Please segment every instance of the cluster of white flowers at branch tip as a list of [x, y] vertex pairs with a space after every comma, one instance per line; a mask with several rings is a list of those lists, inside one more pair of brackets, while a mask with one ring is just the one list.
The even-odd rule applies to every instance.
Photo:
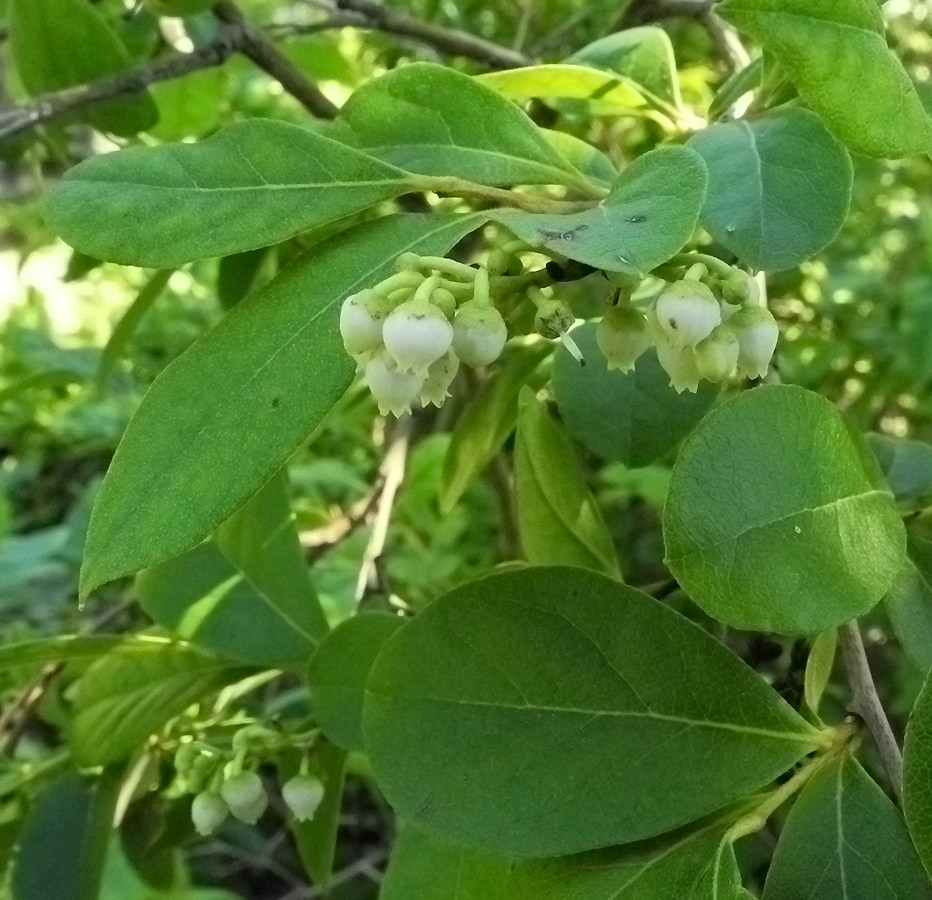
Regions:
[[688, 270], [684, 279], [668, 285], [644, 313], [627, 303], [621, 303], [607, 312], [597, 327], [597, 342], [611, 369], [627, 372], [633, 369], [638, 358], [651, 346], [655, 348], [659, 362], [670, 377], [670, 384], [679, 394], [685, 390], [696, 392], [700, 381], [721, 382], [735, 374], [750, 378], [762, 378], [767, 374], [780, 331], [774, 317], [762, 303], [757, 282], [741, 270], [734, 269], [723, 279], [712, 279], [715, 291], [700, 279], [706, 276], [706, 266], [698, 264]]

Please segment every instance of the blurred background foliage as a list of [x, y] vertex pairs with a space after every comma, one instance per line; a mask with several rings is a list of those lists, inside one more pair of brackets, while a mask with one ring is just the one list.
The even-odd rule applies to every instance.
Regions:
[[[2, 641], [87, 630], [100, 616], [116, 615], [124, 627], [147, 627], [127, 584], [112, 585], [82, 609], [76, 602], [77, 574], [90, 503], [128, 419], [152, 380], [218, 320], [244, 280], [208, 260], [164, 275], [164, 287], [139, 300], [153, 274], [83, 258], [53, 238], [42, 222], [37, 203], [46, 185], [83, 156], [126, 143], [78, 125], [55, 125], [0, 143], [0, 584]], [[863, 430], [932, 441], [932, 167], [928, 157], [887, 162], [856, 158], [852, 209], [840, 236], [815, 260], [768, 278], [770, 300], [783, 330], [777, 357], [780, 376], [831, 397]], [[448, 515], [441, 515], [437, 498], [450, 425], [478, 385], [461, 380], [456, 397], [437, 414], [422, 418], [385, 551], [388, 584], [414, 608], [511, 554], [514, 540], [492, 469]], [[376, 478], [386, 433], [367, 391], [352, 389], [289, 466], [293, 504], [318, 588], [334, 623], [350, 612], [366, 538], [365, 528], [329, 544], [326, 531], [364, 501]], [[556, 61], [618, 28], [652, 21], [651, 4], [620, 0], [414, 0], [394, 8], [422, 21], [470, 33], [548, 61]], [[259, 115], [308, 124], [307, 114], [279, 85], [242, 58], [153, 88], [161, 118], [140, 142], [198, 139], [231, 121]], [[485, 69], [396, 35], [347, 28], [282, 39], [288, 56], [339, 106], [358, 84], [408, 60], [431, 59], [474, 73]], [[589, 457], [590, 478], [631, 584], [647, 585], [664, 579], [659, 519], [667, 482], [666, 465], [631, 471], [620, 464], [601, 465]], [[190, 857], [199, 876], [254, 896], [301, 897], [297, 863], [277, 833], [238, 829], [196, 846]], [[136, 60], [191, 46], [217, 28], [209, 13], [161, 20], [147, 5], [99, 0]], [[706, 29], [693, 17], [659, 18], [673, 39], [685, 101], [701, 115], [729, 73]], [[932, 98], [932, 4], [893, 0], [885, 5], [891, 42]], [[591, 141], [622, 163], [660, 139], [649, 120], [565, 117], [556, 126]], [[275, 36], [321, 20], [323, 4], [301, 0], [243, 0], [242, 9]], [[346, 814], [357, 823], [341, 852], [347, 867], [382, 829], [377, 800], [350, 790]], [[880, 657], [894, 715], [907, 711], [919, 681], [902, 653]], [[741, 638], [738, 648], [798, 692], [792, 645], [759, 646]], [[107, 898], [169, 896], [140, 891], [121, 851], [108, 862]], [[44, 732], [58, 721], [55, 695], [48, 695], [37, 711], [40, 729], [21, 744], [22, 753], [48, 754]], [[0, 42], [0, 110], [28, 100]], [[592, 315], [608, 288], [590, 279], [574, 287], [576, 307]], [[371, 897], [373, 880], [362, 870], [346, 878], [339, 897]], [[0, 693], [6, 701], [20, 693], [30, 673], [0, 673]], [[121, 338], [120, 320], [137, 301], [142, 314], [131, 333]], [[245, 269], [267, 278], [275, 262], [242, 260]], [[192, 891], [203, 900], [230, 895]], [[277, 248], [282, 261], [297, 247]]]

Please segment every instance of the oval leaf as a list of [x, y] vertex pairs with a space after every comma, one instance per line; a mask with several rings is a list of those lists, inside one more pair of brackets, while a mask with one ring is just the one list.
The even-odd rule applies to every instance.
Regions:
[[766, 881], [763, 900], [797, 900], [802, 897], [844, 898], [848, 900], [928, 900], [932, 895], [928, 881], [913, 847], [901, 815], [893, 803], [856, 761], [846, 756], [827, 766], [810, 780], [794, 803], [781, 833]]
[[71, 169], [46, 197], [45, 213], [51, 227], [69, 244], [90, 255], [118, 263], [165, 268], [206, 257], [223, 256], [280, 242], [300, 232], [338, 220], [410, 189], [409, 176], [348, 146], [293, 125], [262, 118], [233, 124], [199, 143], [133, 148], [92, 158]]
[[556, 350], [553, 371], [553, 389], [562, 418], [570, 435], [604, 460], [620, 460], [632, 467], [644, 466], [671, 452], [679, 442], [699, 422], [719, 393], [719, 387], [703, 381], [698, 392], [677, 394], [669, 385], [669, 377], [660, 366], [655, 353], [651, 350], [640, 357], [633, 372], [626, 374], [609, 370], [595, 339], [596, 323], [588, 323], [573, 330], [572, 334], [587, 364], [581, 367], [562, 346]]
[[520, 394], [514, 457], [515, 502], [519, 535], [525, 559], [534, 564], [560, 563], [595, 569], [617, 577], [619, 573], [617, 559], [610, 536], [587, 484], [571, 443], [564, 430], [551, 418], [530, 389], [525, 387]]
[[[820, 743], [822, 735], [795, 713], [769, 686], [705, 631], [648, 596], [590, 571], [546, 566], [505, 572], [460, 587], [431, 605], [389, 639], [372, 668], [364, 709], [364, 735], [378, 784], [401, 816], [435, 836], [500, 854], [519, 857], [557, 855], [646, 838], [689, 822], [767, 783]], [[683, 759], [702, 760], [702, 778]]]
[[804, 100], [819, 114], [833, 134], [853, 150], [873, 157], [894, 158], [929, 152], [932, 147], [932, 123], [907, 72], [887, 46], [878, 3], [868, 0], [725, 0], [716, 7], [720, 14], [771, 52], [797, 88]]
[[230, 312], [223, 321], [160, 374], [130, 422], [98, 494], [91, 519], [82, 571], [82, 589], [85, 593], [110, 580], [176, 556], [198, 544], [264, 485], [321, 421], [352, 380], [353, 362], [345, 353], [339, 333], [337, 306], [344, 297], [385, 277], [399, 253], [441, 254], [483, 220], [476, 216], [399, 215], [364, 223], [312, 249]]
[[674, 464], [664, 515], [663, 526], [668, 566], [685, 590], [709, 615], [736, 628], [794, 634], [822, 631], [869, 611], [882, 597], [901, 566], [906, 534], [891, 495], [884, 488], [878, 466], [861, 439], [827, 400], [796, 386], [763, 386], [743, 393], [709, 414], [684, 443]]
[[704, 158], [709, 174], [709, 188], [700, 221], [712, 236], [752, 268], [774, 270], [794, 267], [825, 247], [839, 231], [849, 207], [853, 174], [852, 162], [846, 148], [832, 137], [815, 114], [805, 109], [779, 109], [759, 119], [728, 122], [712, 126], [696, 134], [688, 143]]
[[867, 441], [877, 458], [891, 491], [898, 501], [912, 501], [917, 506], [924, 506], [928, 500], [932, 498], [932, 445], [923, 441], [893, 437], [877, 433], [867, 433]]
[[696, 152], [685, 147], [671, 146], [652, 150], [637, 159], [621, 173], [608, 196], [595, 207], [576, 214], [540, 214], [511, 209], [489, 211], [489, 215], [533, 246], [547, 249], [601, 269], [637, 273], [646, 273], [669, 259], [681, 249], [693, 233], [705, 198], [707, 178], [705, 164]]

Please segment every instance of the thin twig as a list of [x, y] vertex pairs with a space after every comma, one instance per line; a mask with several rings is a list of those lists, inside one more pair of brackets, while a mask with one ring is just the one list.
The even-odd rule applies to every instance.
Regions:
[[735, 30], [712, 11], [708, 10], [699, 16], [699, 20], [708, 33], [719, 55], [728, 67], [729, 72], [733, 73], [747, 66], [750, 61], [750, 56]]
[[898, 742], [879, 698], [871, 672], [857, 621], [853, 620], [840, 626], [839, 637], [844, 667], [851, 694], [851, 709], [862, 719], [874, 742], [883, 765], [896, 795], [901, 795], [903, 761]]

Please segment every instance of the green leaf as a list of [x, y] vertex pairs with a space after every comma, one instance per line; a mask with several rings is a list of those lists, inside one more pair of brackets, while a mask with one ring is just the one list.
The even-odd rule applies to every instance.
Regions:
[[570, 56], [566, 61], [586, 64], [610, 70], [623, 76], [643, 94], [677, 109], [682, 105], [676, 71], [676, 65], [673, 47], [668, 33], [658, 26], [646, 26], [627, 29], [610, 34], [587, 45]]
[[590, 188], [586, 181], [548, 142], [538, 127], [519, 108], [479, 81], [447, 67], [428, 63], [414, 63], [391, 71], [357, 90], [341, 109], [341, 118], [350, 130], [357, 145], [390, 164], [421, 175], [459, 178], [486, 185], [537, 184], [569, 184]]
[[399, 616], [390, 613], [373, 611], [359, 613], [341, 623], [324, 639], [311, 661], [308, 679], [314, 702], [315, 716], [320, 727], [329, 740], [346, 750], [363, 750], [362, 711], [365, 686], [374, 660], [384, 644], [404, 622]]
[[592, 181], [606, 188], [610, 187], [618, 178], [618, 172], [612, 160], [604, 153], [585, 141], [565, 132], [543, 129], [542, 132], [548, 142], [560, 155]]
[[757, 119], [734, 121], [711, 126], [693, 135], [688, 144], [704, 158], [709, 173], [709, 187], [700, 221], [713, 237], [753, 269], [779, 270], [794, 267], [824, 248], [836, 235], [847, 216], [854, 170], [846, 147], [833, 138], [816, 115], [805, 109], [783, 108]]
[[893, 437], [877, 433], [866, 434], [868, 444], [877, 458], [890, 489], [898, 501], [915, 501], [916, 506], [924, 506], [932, 497], [932, 446], [923, 441]]
[[[329, 627], [316, 593], [309, 579], [308, 566], [301, 547], [288, 494], [288, 479], [284, 470], [280, 470], [272, 479], [218, 529], [215, 539], [218, 548], [246, 577], [284, 621], [310, 643], [315, 644], [328, 632]], [[306, 664], [308, 657], [306, 653], [300, 661]]]
[[149, 132], [161, 141], [178, 141], [185, 138], [209, 133], [216, 128], [225, 108], [223, 99], [228, 77], [223, 68], [212, 68], [190, 73], [181, 77], [161, 82], [153, 86], [152, 92], [159, 111], [158, 124]]
[[811, 644], [804, 675], [804, 697], [807, 706], [814, 714], [818, 713], [822, 697], [831, 677], [835, 659], [837, 646], [837, 629], [829, 629], [818, 634]]
[[781, 833], [767, 878], [762, 900], [795, 900], [802, 897], [845, 898], [849, 900], [922, 900], [932, 895], [928, 881], [913, 848], [901, 815], [892, 802], [856, 761], [846, 755], [828, 765], [808, 782], [794, 803]]
[[518, 529], [525, 560], [533, 564], [556, 563], [594, 569], [619, 578], [618, 560], [611, 539], [566, 432], [550, 417], [530, 388], [523, 388], [518, 400], [518, 418], [514, 457], [514, 487]]
[[45, 212], [49, 224], [65, 241], [83, 252], [114, 262], [147, 267], [166, 268], [204, 257], [223, 256], [280, 242], [303, 231], [335, 221], [411, 189], [409, 176], [354, 149], [294, 125], [266, 119], [255, 119], [233, 124], [201, 142], [134, 148], [91, 158], [71, 169], [46, 197]]
[[6, 670], [12, 668], [37, 666], [49, 662], [94, 659], [129, 640], [163, 647], [171, 643], [168, 639], [145, 635], [137, 635], [130, 638], [119, 635], [94, 635], [66, 635], [7, 644], [0, 646], [0, 669]]
[[354, 365], [343, 349], [338, 327], [338, 305], [345, 296], [386, 276], [400, 252], [442, 253], [482, 222], [481, 217], [449, 215], [399, 215], [364, 223], [310, 250], [228, 314], [223, 321], [173, 363], [157, 378], [128, 426], [97, 497], [91, 519], [82, 571], [82, 590], [85, 594], [102, 583], [176, 556], [198, 544], [261, 487], [314, 430], [351, 382]]
[[376, 660], [368, 683], [364, 711], [366, 745], [379, 786], [402, 818], [437, 837], [508, 856], [534, 857], [564, 854], [651, 837], [696, 819], [768, 783], [823, 740], [819, 732], [797, 715], [769, 686], [704, 630], [650, 597], [593, 572], [565, 567], [543, 567], [504, 572], [464, 585], [434, 602], [390, 638]]
[[638, 158], [622, 172], [608, 196], [595, 207], [576, 214], [540, 214], [511, 209], [491, 210], [489, 215], [533, 246], [547, 249], [601, 269], [644, 274], [671, 258], [691, 237], [705, 198], [707, 177], [704, 163], [698, 154], [686, 147], [668, 146], [653, 150]]
[[465, 405], [454, 427], [444, 461], [439, 500], [440, 511], [444, 514], [449, 513], [470, 486], [493, 459], [514, 429], [517, 421], [517, 399], [522, 386], [532, 382], [532, 377], [543, 359], [550, 351], [550, 346], [540, 346], [518, 349], [509, 354], [503, 364]]
[[911, 660], [924, 672], [932, 669], [932, 523], [929, 518], [923, 517], [910, 522], [907, 528], [907, 551], [901, 567], [885, 598], [885, 604], [890, 621], [897, 638]]
[[442, 842], [409, 825], [405, 825], [393, 844], [389, 865], [379, 895], [380, 900], [488, 900], [507, 900], [507, 878], [511, 867], [508, 860]]
[[719, 392], [718, 386], [703, 381], [698, 392], [677, 394], [669, 385], [669, 379], [652, 351], [640, 356], [633, 372], [626, 374], [609, 370], [595, 339], [596, 323], [588, 323], [573, 329], [572, 334], [587, 363], [582, 367], [562, 346], [556, 350], [552, 377], [554, 394], [564, 423], [569, 434], [598, 456], [607, 460], [620, 460], [630, 467], [644, 466], [670, 453], [699, 421], [715, 400]]
[[736, 628], [792, 634], [821, 632], [867, 612], [882, 598], [903, 562], [905, 531], [892, 498], [883, 486], [878, 466], [863, 441], [828, 400], [796, 386], [761, 386], [739, 395], [708, 415], [681, 447], [672, 474], [663, 523], [668, 567], [691, 598], [713, 617]]
[[179, 714], [196, 701], [249, 672], [184, 644], [148, 645], [129, 643], [113, 650], [96, 661], [78, 681], [69, 735], [74, 758], [78, 765], [84, 767], [104, 765], [118, 760], [139, 749], [145, 740], [171, 718]]
[[867, 0], [726, 0], [716, 7], [721, 15], [772, 53], [805, 100], [822, 119], [833, 134], [853, 150], [874, 157], [895, 158], [932, 151], [932, 123], [906, 70], [887, 46], [882, 18], [876, 4]]
[[39, 795], [26, 818], [12, 872], [12, 895], [18, 900], [93, 900], [98, 897], [120, 779], [108, 772], [95, 779], [85, 778], [70, 770], [49, 783]]
[[[95, 7], [83, 0], [11, 0], [9, 11], [10, 42], [13, 60], [23, 86], [33, 96], [95, 81], [129, 68], [131, 60], [126, 49]], [[157, 121], [158, 113], [150, 94], [142, 89], [128, 98], [117, 98], [94, 104], [82, 113], [82, 117], [101, 130], [128, 136], [148, 128]]]
[[903, 807], [907, 825], [913, 842], [926, 871], [932, 876], [932, 674], [928, 674], [915, 703], [907, 726], [904, 747], [903, 770]]

